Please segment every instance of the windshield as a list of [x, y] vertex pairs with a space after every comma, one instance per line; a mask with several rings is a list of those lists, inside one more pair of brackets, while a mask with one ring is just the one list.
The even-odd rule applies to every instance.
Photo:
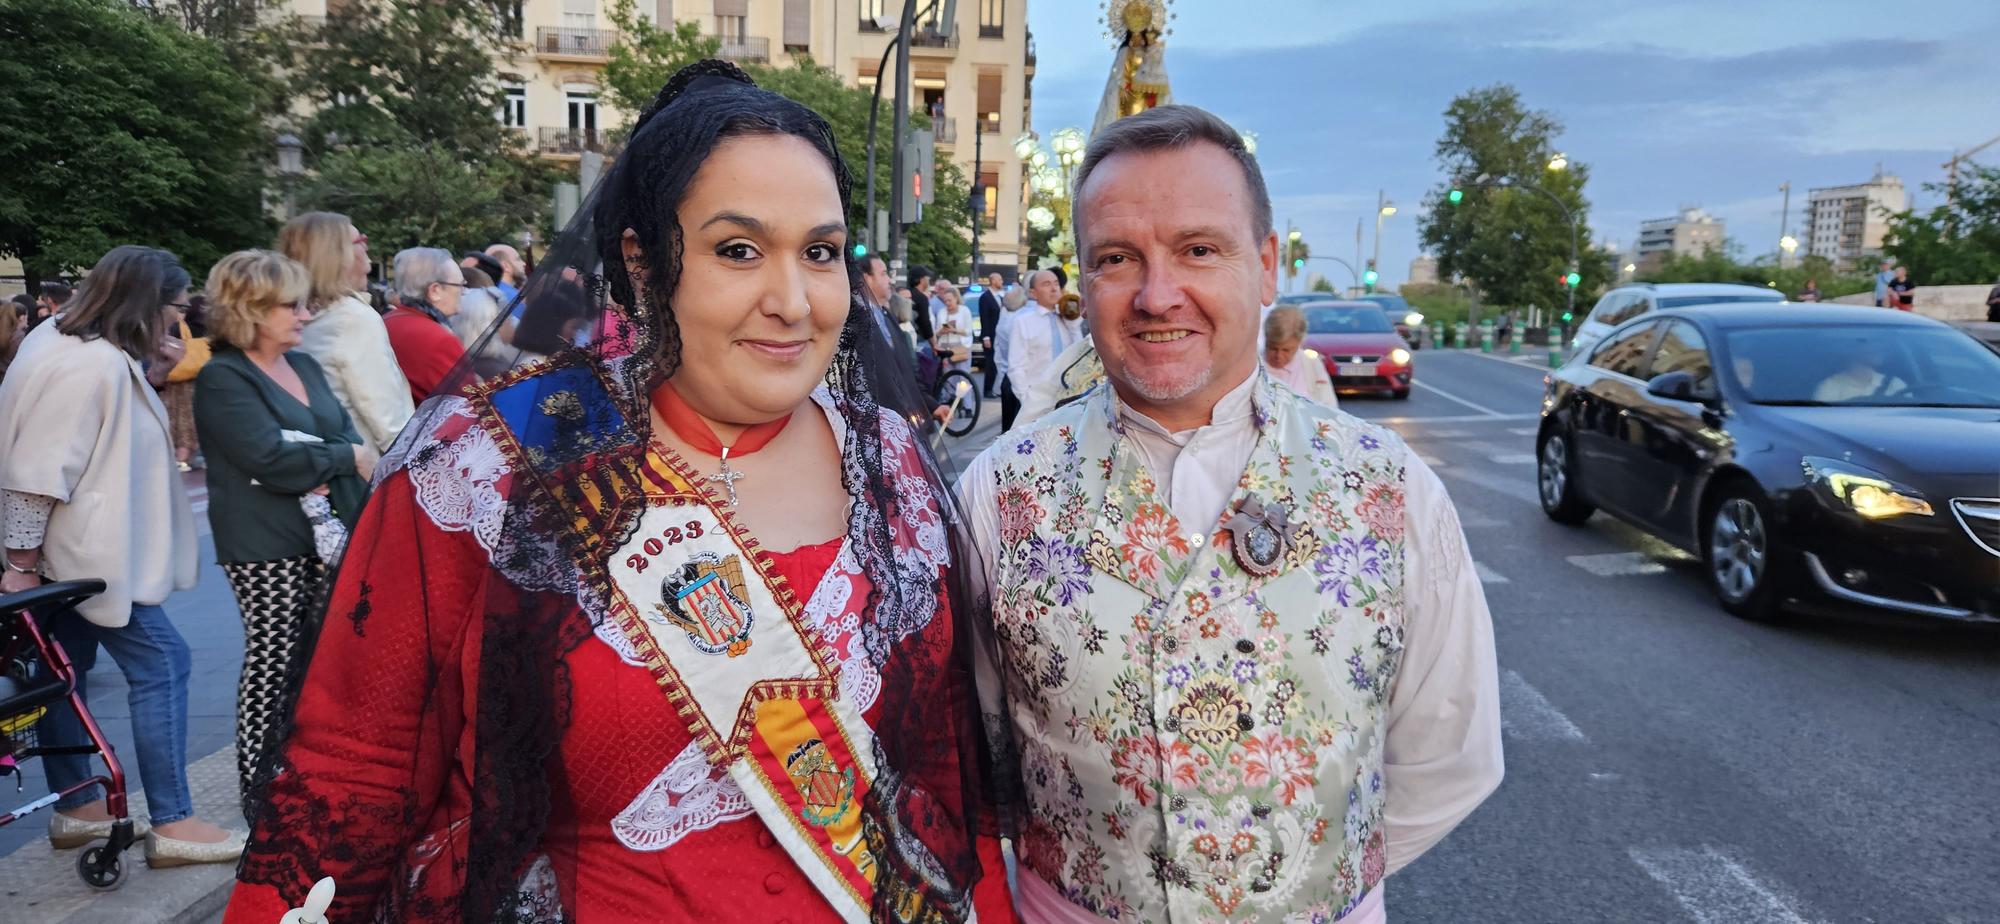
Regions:
[[1389, 316], [1400, 318], [1410, 313], [1412, 309], [1409, 304], [1403, 297], [1394, 295], [1370, 295], [1364, 296], [1364, 300], [1372, 301], [1378, 303]]
[[2000, 407], [2000, 355], [1965, 334], [1951, 329], [1857, 326], [1799, 327], [1736, 330], [1726, 333], [1731, 375], [1753, 403], [1813, 406], [1883, 406]]
[[1704, 295], [1700, 296], [1664, 297], [1657, 299], [1658, 308], [1668, 309], [1704, 305], [1732, 303], [1778, 303], [1784, 301], [1782, 294], [1773, 292], [1769, 294]]
[[1309, 334], [1320, 334], [1390, 333], [1394, 330], [1380, 307], [1321, 307], [1306, 309]]

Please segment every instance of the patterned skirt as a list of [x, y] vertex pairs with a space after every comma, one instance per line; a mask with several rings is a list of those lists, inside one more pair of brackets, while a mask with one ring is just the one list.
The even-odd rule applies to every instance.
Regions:
[[170, 383], [160, 390], [160, 396], [168, 415], [171, 442], [177, 459], [184, 459], [199, 453], [198, 441], [193, 408], [195, 384], [191, 382]]
[[311, 555], [271, 561], [244, 563], [225, 563], [221, 566], [239, 604], [244, 626], [245, 653], [238, 689], [236, 746], [243, 797], [248, 800], [257, 758], [275, 716], [275, 710], [286, 683], [286, 674], [296, 645], [318, 599], [327, 571], [319, 558]]

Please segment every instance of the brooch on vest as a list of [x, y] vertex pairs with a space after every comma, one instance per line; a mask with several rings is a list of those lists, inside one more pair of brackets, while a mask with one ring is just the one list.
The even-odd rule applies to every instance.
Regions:
[[1231, 533], [1231, 547], [1238, 565], [1246, 572], [1261, 577], [1269, 577], [1277, 573], [1291, 546], [1289, 513], [1281, 504], [1266, 505], [1259, 496], [1252, 494], [1238, 503], [1236, 510], [1223, 522], [1223, 528]]

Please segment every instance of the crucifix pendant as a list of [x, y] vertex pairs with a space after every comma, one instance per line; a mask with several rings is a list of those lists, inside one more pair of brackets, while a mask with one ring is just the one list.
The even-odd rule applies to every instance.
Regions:
[[720, 469], [716, 474], [709, 476], [708, 481], [722, 484], [726, 492], [727, 505], [733, 509], [737, 506], [738, 496], [735, 482], [740, 478], [744, 477], [744, 473], [732, 470], [728, 465], [729, 448], [724, 446], [720, 458]]

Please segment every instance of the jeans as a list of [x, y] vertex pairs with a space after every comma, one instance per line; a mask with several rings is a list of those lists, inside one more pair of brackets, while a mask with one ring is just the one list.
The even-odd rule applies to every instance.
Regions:
[[[126, 676], [138, 775], [145, 791], [151, 823], [157, 827], [187, 818], [194, 814], [187, 773], [187, 746], [191, 651], [160, 605], [134, 604], [129, 624], [116, 629], [93, 624], [71, 610], [46, 619], [49, 633], [61, 644], [77, 672], [76, 693], [87, 702], [87, 673], [95, 664], [100, 643], [108, 651]], [[44, 745], [90, 745], [90, 739], [80, 719], [67, 707], [52, 708], [39, 725]], [[53, 792], [69, 788], [92, 776], [89, 755], [61, 755], [44, 757], [45, 774]], [[90, 786], [57, 802], [57, 809], [72, 809], [102, 797], [101, 786]]]

